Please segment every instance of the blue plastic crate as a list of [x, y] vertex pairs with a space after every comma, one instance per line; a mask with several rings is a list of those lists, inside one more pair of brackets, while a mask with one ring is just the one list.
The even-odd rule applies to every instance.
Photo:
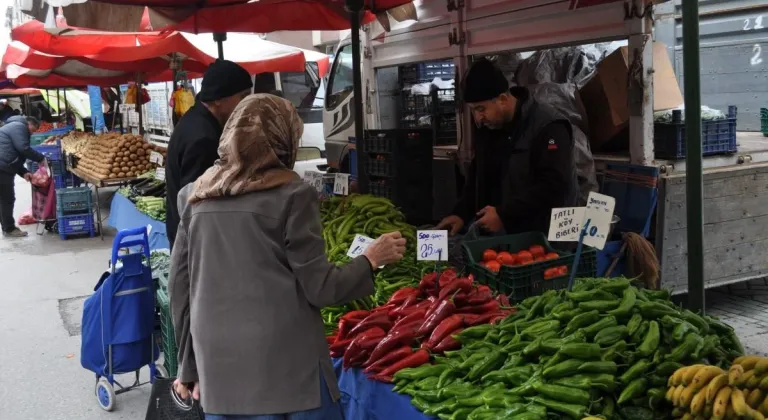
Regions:
[[[719, 120], [710, 120], [702, 121], [702, 129], [701, 138], [703, 155], [731, 154], [737, 152], [736, 130], [737, 118], [737, 106], [729, 106], [727, 118]], [[654, 145], [656, 158], [667, 159], [681, 159], [686, 157], [686, 147], [685, 124], [682, 120], [682, 112], [678, 110], [673, 110], [673, 123], [654, 123]]]
[[93, 213], [90, 212], [86, 214], [58, 217], [58, 231], [62, 240], [66, 240], [69, 236], [78, 235], [83, 235], [87, 234], [91, 237], [95, 237], [95, 225], [93, 217]]
[[61, 146], [57, 140], [57, 144], [51, 145], [43, 145], [33, 146], [32, 148], [38, 152], [42, 154], [49, 160], [57, 160], [62, 161], [62, 155]]
[[655, 167], [649, 167], [637, 165], [621, 164], [607, 164], [601, 185], [601, 193], [615, 198], [616, 202], [614, 213], [621, 219], [615, 229], [615, 233], [628, 232], [638, 233], [645, 237], [649, 236], [651, 218], [655, 211], [658, 198], [657, 184], [659, 175], [659, 169]]
[[90, 188], [86, 187], [80, 188], [71, 188], [57, 189], [56, 192], [57, 216], [79, 215], [91, 212], [92, 204], [92, 193]]

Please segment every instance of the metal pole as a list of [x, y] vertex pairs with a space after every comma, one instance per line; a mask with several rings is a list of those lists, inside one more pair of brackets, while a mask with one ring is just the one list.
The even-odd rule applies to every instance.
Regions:
[[63, 92], [64, 105], [66, 109], [66, 111], [64, 114], [64, 125], [67, 126], [69, 121], [68, 122], [69, 107], [67, 101], [66, 87], [65, 89], [64, 87]]
[[365, 158], [363, 151], [362, 144], [364, 132], [363, 97], [362, 89], [360, 39], [361, 14], [363, 7], [363, 0], [345, 0], [345, 7], [350, 13], [351, 32], [353, 69], [353, 104], [357, 153], [357, 161], [358, 185], [359, 191], [364, 193], [368, 191], [368, 181], [364, 169], [363, 171]]
[[58, 119], [60, 122], [62, 110], [61, 107], [60, 93], [60, 89], [58, 87], [56, 88], [57, 104]]
[[216, 41], [218, 49], [218, 58], [220, 59], [224, 59], [223, 47], [223, 43], [227, 38], [226, 33], [214, 33], [213, 36], [215, 41]]
[[682, 5], [683, 48], [685, 115], [686, 149], [686, 196], [688, 271], [688, 296], [690, 309], [694, 311], [705, 311], [703, 236], [703, 171], [701, 133], [701, 113], [699, 38], [699, 13], [698, 0], [683, 0]]

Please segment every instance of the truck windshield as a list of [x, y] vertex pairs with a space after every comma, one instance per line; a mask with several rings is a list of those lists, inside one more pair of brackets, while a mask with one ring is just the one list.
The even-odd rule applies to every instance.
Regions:
[[353, 65], [351, 44], [343, 47], [338, 53], [334, 62], [332, 73], [330, 78], [326, 96], [327, 97], [326, 108], [331, 109], [335, 107], [353, 91]]

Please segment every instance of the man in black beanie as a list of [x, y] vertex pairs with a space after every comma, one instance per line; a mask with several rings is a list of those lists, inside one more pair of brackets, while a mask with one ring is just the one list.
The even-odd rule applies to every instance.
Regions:
[[251, 77], [245, 69], [233, 62], [219, 59], [208, 67], [204, 75], [201, 90], [196, 99], [195, 105], [182, 116], [175, 127], [169, 142], [166, 166], [167, 201], [166, 206], [166, 226], [168, 238], [171, 248], [175, 239], [179, 221], [177, 206], [177, 197], [180, 190], [189, 183], [193, 182], [209, 168], [213, 165], [218, 157], [217, 151], [224, 124], [241, 100], [250, 94], [253, 85]]
[[464, 100], [469, 106], [476, 125], [474, 135], [475, 156], [471, 164], [462, 195], [452, 214], [441, 221], [437, 228], [448, 229], [453, 236], [473, 220], [484, 232], [512, 234], [531, 231], [548, 232], [552, 208], [576, 206], [578, 198], [578, 185], [573, 150], [574, 145], [571, 124], [560, 112], [546, 104], [536, 101], [525, 87], [510, 87], [505, 75], [490, 61], [482, 60], [473, 64], [465, 78], [463, 89]]

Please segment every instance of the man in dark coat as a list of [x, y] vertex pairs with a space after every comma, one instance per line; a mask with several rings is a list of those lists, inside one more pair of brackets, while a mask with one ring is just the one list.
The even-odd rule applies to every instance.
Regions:
[[578, 200], [578, 185], [573, 151], [574, 145], [571, 126], [568, 120], [555, 109], [534, 99], [525, 87], [510, 87], [505, 75], [491, 61], [481, 60], [471, 67], [465, 79], [464, 100], [468, 103], [477, 127], [474, 138], [475, 156], [471, 164], [462, 195], [452, 214], [441, 221], [437, 228], [448, 229], [453, 236], [473, 220], [484, 232], [512, 234], [531, 231], [548, 232], [552, 208], [575, 206]]
[[39, 122], [32, 117], [11, 116], [0, 129], [0, 224], [4, 237], [22, 237], [27, 236], [27, 232], [22, 231], [16, 227], [13, 215], [15, 200], [15, 191], [14, 176], [18, 175], [28, 181], [32, 179], [24, 164], [27, 159], [40, 163], [44, 163], [44, 156], [30, 147], [30, 134], [39, 128]]
[[166, 165], [167, 202], [166, 207], [166, 225], [169, 242], [172, 248], [180, 219], [177, 207], [178, 192], [185, 186], [195, 180], [214, 164], [218, 156], [219, 139], [224, 125], [238, 103], [250, 93], [252, 88], [251, 77], [246, 70], [233, 62], [219, 59], [209, 66], [203, 77], [201, 92], [197, 95], [195, 105], [187, 111], [175, 127], [169, 142]]

